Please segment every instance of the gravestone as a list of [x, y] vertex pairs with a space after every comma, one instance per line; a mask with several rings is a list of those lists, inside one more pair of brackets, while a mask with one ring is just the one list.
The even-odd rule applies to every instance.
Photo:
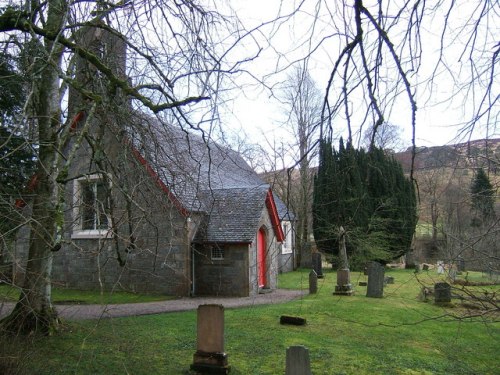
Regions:
[[386, 276], [388, 277], [385, 277], [385, 283], [388, 284], [394, 284], [394, 277], [390, 276]]
[[309, 352], [307, 348], [303, 346], [292, 346], [286, 349], [286, 364], [285, 375], [312, 375], [310, 365]]
[[374, 261], [369, 263], [368, 268], [368, 281], [366, 297], [381, 298], [383, 297], [384, 277], [384, 272], [385, 270], [383, 265]]
[[463, 257], [462, 256], [458, 256], [457, 261], [457, 269], [460, 273], [465, 271], [465, 261]]
[[311, 254], [312, 258], [312, 263], [313, 269], [316, 273], [318, 278], [320, 279], [324, 277], [322, 270], [322, 257], [321, 253], [317, 252], [315, 252]]
[[194, 355], [191, 369], [200, 374], [210, 373], [211, 374], [228, 374], [230, 370], [228, 363], [228, 357], [224, 350], [224, 309], [223, 305], [209, 304], [198, 306], [197, 315], [197, 350]]
[[309, 274], [309, 293], [311, 294], [315, 294], [317, 293], [318, 281], [318, 277], [315, 271], [316, 270], [311, 270]]
[[442, 261], [438, 261], [437, 264], [437, 273], [439, 274], [443, 274], [445, 272], [445, 268], [444, 265]]
[[453, 264], [450, 268], [448, 272], [448, 276], [452, 283], [455, 282], [457, 275], [458, 274], [456, 265]]
[[349, 269], [341, 269], [337, 270], [337, 284], [335, 287], [334, 295], [352, 295], [354, 292], [350, 279], [350, 273]]
[[339, 267], [337, 271], [337, 284], [333, 293], [335, 295], [346, 295], [351, 296], [354, 292], [350, 279], [350, 274], [348, 261], [346, 247], [346, 233], [342, 225], [339, 229]]
[[429, 265], [427, 264], [423, 264], [422, 269], [424, 271], [428, 271], [429, 269]]
[[442, 283], [436, 283], [434, 286], [434, 293], [435, 303], [447, 303], [451, 302], [451, 285], [445, 282], [440, 282]]

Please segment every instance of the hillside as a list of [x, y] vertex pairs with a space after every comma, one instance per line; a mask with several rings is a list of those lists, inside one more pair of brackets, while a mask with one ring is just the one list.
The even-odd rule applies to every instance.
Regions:
[[[442, 168], [474, 169], [480, 167], [487, 169], [492, 173], [496, 174], [500, 172], [500, 138], [495, 139], [489, 139], [477, 140], [459, 144], [430, 147], [417, 147], [414, 166], [414, 171]], [[410, 171], [412, 156], [412, 149], [409, 147], [406, 151], [394, 154], [394, 156], [403, 166], [406, 173]]]

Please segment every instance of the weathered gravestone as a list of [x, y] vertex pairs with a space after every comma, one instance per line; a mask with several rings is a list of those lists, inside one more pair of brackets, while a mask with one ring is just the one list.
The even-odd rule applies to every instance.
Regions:
[[462, 256], [458, 256], [457, 259], [457, 271], [460, 272], [460, 273], [465, 271], [465, 261], [463, 257]]
[[322, 270], [322, 257], [321, 253], [317, 252], [315, 252], [311, 254], [312, 258], [312, 263], [313, 269], [316, 273], [318, 278], [320, 279], [324, 277]]
[[315, 271], [316, 270], [311, 270], [309, 274], [309, 293], [311, 294], [315, 294], [317, 293], [318, 283], [318, 277]]
[[205, 305], [199, 305], [197, 313], [197, 350], [194, 355], [191, 369], [195, 371], [199, 374], [228, 374], [230, 370], [228, 363], [228, 357], [224, 350], [224, 308], [222, 305], [210, 304]]
[[286, 349], [286, 364], [285, 375], [311, 375], [310, 361], [309, 356], [309, 352], [307, 348], [303, 346], [292, 346]]
[[421, 265], [419, 264], [415, 264], [415, 269], [414, 273], [420, 273], [421, 271]]
[[453, 264], [449, 269], [448, 274], [448, 276], [452, 283], [455, 282], [457, 275], [458, 274], [456, 265]]
[[388, 277], [385, 277], [384, 282], [385, 280], [385, 284], [394, 284], [394, 277], [390, 276], [386, 276]]
[[438, 261], [437, 264], [437, 273], [439, 274], [443, 274], [445, 271], [444, 263], [442, 261]]
[[436, 283], [434, 286], [434, 293], [435, 303], [447, 303], [451, 302], [451, 285], [445, 282], [440, 282], [442, 283]]
[[335, 295], [346, 295], [351, 296], [354, 292], [350, 279], [350, 273], [347, 255], [346, 246], [346, 233], [342, 225], [339, 229], [339, 267], [337, 271], [337, 284], [333, 293]]
[[384, 270], [385, 270], [383, 265], [374, 261], [369, 263], [368, 268], [368, 281], [366, 297], [381, 298], [383, 297], [384, 277]]

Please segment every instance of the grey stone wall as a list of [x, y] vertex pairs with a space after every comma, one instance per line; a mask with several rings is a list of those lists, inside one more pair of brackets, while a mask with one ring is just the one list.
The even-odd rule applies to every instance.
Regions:
[[[76, 153], [68, 175], [68, 181], [65, 187], [65, 197], [63, 243], [61, 250], [53, 253], [53, 285], [84, 290], [112, 289], [139, 292], [159, 292], [171, 295], [189, 296], [191, 288], [190, 236], [194, 233], [197, 223], [183, 216], [172, 203], [143, 165], [137, 162], [130, 148], [124, 144], [113, 130], [106, 126], [101, 139], [92, 139], [96, 133], [89, 136], [92, 147], [87, 141], [83, 142]], [[100, 175], [109, 180], [112, 208], [109, 216], [113, 229], [108, 236], [74, 236], [79, 233], [78, 202], [75, 188], [79, 178], [86, 175]], [[28, 252], [30, 229], [27, 225], [20, 230], [16, 245], [15, 264], [16, 282], [21, 283]], [[96, 163], [96, 154], [100, 155], [100, 161]], [[71, 150], [72, 142], [67, 149]]]
[[279, 271], [280, 273], [289, 272], [293, 271], [294, 267], [294, 264], [293, 253], [281, 254], [281, 250], [279, 250], [279, 257], [278, 255], [279, 263]]
[[[74, 207], [77, 179], [66, 185], [66, 200], [68, 208], [65, 212], [66, 229], [65, 234], [66, 245], [54, 256], [54, 282], [76, 289], [117, 288], [136, 292], [152, 291], [175, 295], [188, 295], [190, 291], [190, 263], [189, 254], [188, 221], [169, 200], [166, 193], [160, 188], [144, 166], [137, 161], [130, 147], [123, 143], [110, 128], [106, 128], [102, 140], [96, 139], [92, 147], [86, 143], [82, 144], [70, 172], [70, 177], [76, 177], [86, 174], [100, 173], [110, 184], [111, 207], [109, 218], [113, 231], [108, 238], [86, 238], [74, 237], [78, 232], [78, 207]], [[95, 159], [96, 149], [101, 152], [101, 161]]]
[[[195, 269], [194, 294], [197, 295], [228, 296], [249, 296], [248, 271], [248, 262], [249, 246], [246, 244], [222, 244], [209, 246], [197, 245], [194, 253]], [[220, 246], [224, 253], [224, 259], [216, 260], [211, 259], [211, 246]]]

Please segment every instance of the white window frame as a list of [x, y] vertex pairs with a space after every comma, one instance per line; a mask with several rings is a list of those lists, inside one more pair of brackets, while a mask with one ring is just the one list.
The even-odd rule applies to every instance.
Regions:
[[111, 238], [111, 226], [110, 228], [111, 218], [107, 215], [108, 228], [96, 229], [82, 229], [82, 218], [81, 205], [83, 189], [83, 184], [95, 183], [104, 179], [102, 174], [92, 174], [73, 180], [73, 222], [74, 224], [71, 239], [86, 239], [107, 238]]
[[216, 261], [221, 261], [225, 259], [225, 251], [224, 247], [214, 246], [213, 245], [210, 249], [211, 254], [211, 260]]
[[282, 229], [285, 237], [283, 242], [282, 245], [282, 249], [281, 253], [284, 254], [291, 254], [293, 251], [293, 227], [291, 222], [289, 221], [282, 221]]

